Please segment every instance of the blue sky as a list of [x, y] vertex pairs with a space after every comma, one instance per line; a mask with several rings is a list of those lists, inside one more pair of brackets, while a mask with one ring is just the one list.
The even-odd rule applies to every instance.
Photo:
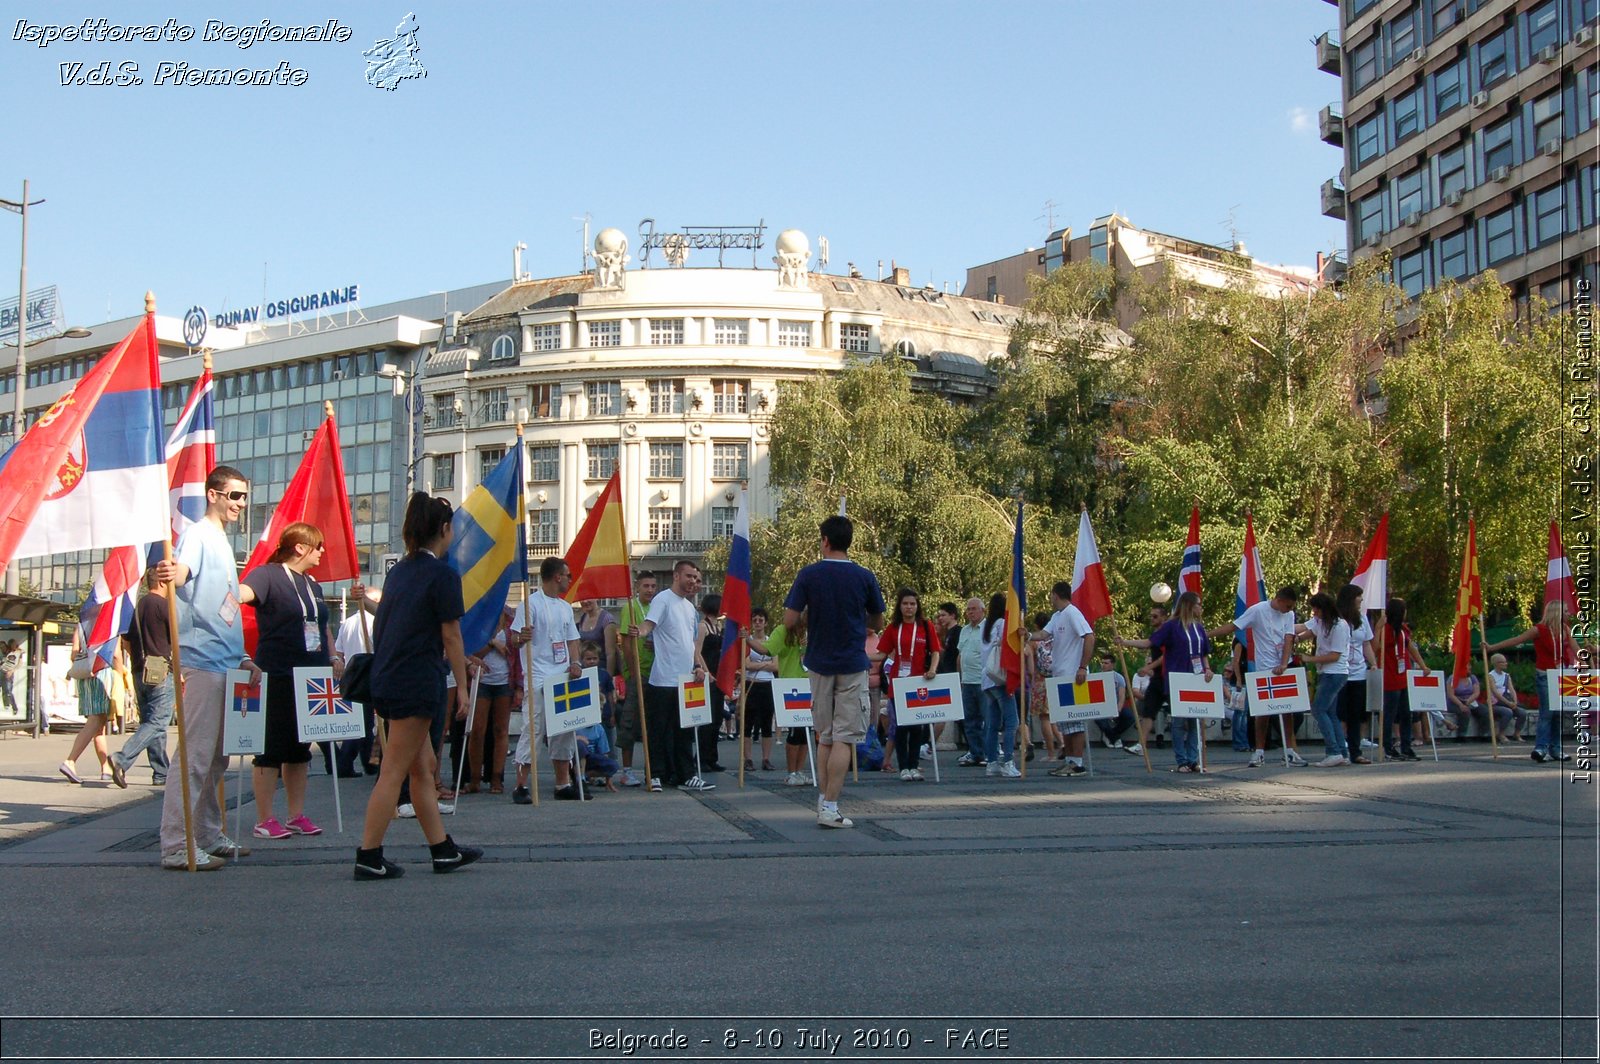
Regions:
[[[1311, 38], [1335, 26], [1336, 8], [1315, 0], [1057, 0], [1053, 2], [722, 2], [462, 4], [78, 4], [12, 0], [0, 25], [0, 109], [12, 134], [0, 168], [0, 197], [17, 200], [25, 176], [44, 203], [30, 214], [29, 288], [57, 283], [70, 322], [88, 324], [139, 312], [147, 287], [171, 315], [197, 302], [216, 309], [359, 282], [366, 305], [509, 276], [512, 244], [526, 242], [525, 267], [539, 277], [578, 269], [581, 217], [621, 228], [636, 245], [639, 220], [653, 216], [658, 227], [767, 222], [769, 240], [787, 226], [829, 238], [833, 271], [853, 260], [871, 277], [880, 258], [910, 266], [914, 282], [960, 287], [967, 268], [1042, 242], [1048, 200], [1058, 224], [1084, 231], [1095, 217], [1116, 209], [1138, 225], [1216, 243], [1236, 232], [1260, 260], [1304, 265], [1343, 243], [1343, 224], [1319, 216], [1317, 186], [1340, 167], [1339, 152], [1316, 139], [1315, 111], [1338, 96], [1338, 80], [1315, 69]], [[18, 22], [74, 24], [89, 16], [137, 24], [172, 18], [197, 30], [191, 43], [33, 43], [12, 39]], [[416, 12], [425, 77], [384, 92], [365, 84], [362, 53], [410, 11]], [[349, 43], [202, 44], [207, 19], [245, 25], [267, 17], [286, 26], [338, 19], [353, 31]], [[302, 87], [183, 87], [152, 84], [162, 60], [202, 67], [302, 67]], [[60, 86], [59, 63], [137, 62], [143, 86]], [[0, 292], [15, 289], [18, 218], [0, 213]]]

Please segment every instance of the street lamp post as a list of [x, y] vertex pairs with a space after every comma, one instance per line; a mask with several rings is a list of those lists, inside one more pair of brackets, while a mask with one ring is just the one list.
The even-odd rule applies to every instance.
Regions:
[[[0, 200], [0, 205], [21, 215], [21, 251], [20, 256], [17, 355], [14, 385], [13, 420], [13, 439], [21, 439], [24, 414], [24, 387], [26, 370], [27, 308], [26, 263], [28, 214], [29, 202], [29, 181], [24, 179], [21, 201]], [[4, 577], [4, 589], [7, 594], [17, 595], [19, 588], [16, 565], [8, 565]]]
[[418, 383], [419, 371], [415, 368], [407, 372], [394, 363], [386, 363], [378, 369], [379, 375], [394, 380], [394, 394], [398, 397], [404, 397], [405, 402], [407, 433], [406, 466], [406, 496], [408, 500], [414, 489], [414, 472], [418, 459], [416, 455], [415, 424], [417, 415], [421, 408], [420, 403], [421, 397]]

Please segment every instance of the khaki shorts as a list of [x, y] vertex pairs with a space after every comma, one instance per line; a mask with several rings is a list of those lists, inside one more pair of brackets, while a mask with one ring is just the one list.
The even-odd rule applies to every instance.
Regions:
[[[513, 761], [519, 765], [529, 765], [533, 758], [533, 748], [535, 741], [545, 739], [546, 724], [544, 717], [544, 693], [542, 684], [534, 688], [530, 701], [531, 722], [527, 722], [520, 736]], [[577, 756], [576, 733], [568, 732], [551, 738], [548, 747], [547, 759], [551, 761], [571, 761]]]
[[826, 675], [807, 671], [812, 697], [813, 724], [819, 744], [860, 742], [864, 737], [868, 707], [868, 672], [834, 675]]

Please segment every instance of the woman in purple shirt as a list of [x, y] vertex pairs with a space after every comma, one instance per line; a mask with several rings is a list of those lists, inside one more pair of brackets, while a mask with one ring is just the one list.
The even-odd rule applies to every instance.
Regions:
[[[1202, 674], [1209, 683], [1213, 676], [1210, 660], [1212, 644], [1203, 624], [1200, 595], [1188, 590], [1178, 597], [1176, 615], [1156, 629], [1149, 642], [1153, 659], [1140, 670], [1140, 675], [1149, 675], [1157, 660], [1162, 661], [1168, 675], [1183, 673]], [[1175, 715], [1169, 720], [1177, 773], [1199, 773], [1203, 771], [1199, 761], [1199, 730], [1203, 722]]]

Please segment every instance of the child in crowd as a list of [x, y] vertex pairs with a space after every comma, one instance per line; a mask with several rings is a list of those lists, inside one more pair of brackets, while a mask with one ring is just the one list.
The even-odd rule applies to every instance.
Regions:
[[614, 749], [616, 692], [613, 678], [601, 664], [601, 649], [595, 642], [583, 642], [579, 648], [580, 664], [586, 670], [592, 668], [597, 669], [601, 699], [601, 724], [578, 730], [577, 737], [579, 757], [589, 786], [603, 786], [614, 793], [617, 788], [611, 777], [620, 772], [620, 766], [612, 755]]

